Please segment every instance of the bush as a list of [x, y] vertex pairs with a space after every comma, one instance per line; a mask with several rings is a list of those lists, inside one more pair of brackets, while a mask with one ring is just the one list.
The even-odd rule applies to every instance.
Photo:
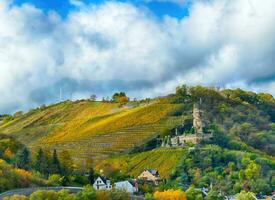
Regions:
[[100, 190], [96, 192], [96, 200], [129, 200], [131, 199], [129, 193], [126, 192], [122, 190]]
[[51, 175], [48, 179], [48, 184], [52, 186], [59, 186], [60, 184], [61, 176], [58, 174], [55, 174]]
[[254, 199], [254, 194], [252, 192], [240, 191], [242, 192], [236, 195], [236, 200], [254, 200], [255, 198]]
[[22, 195], [14, 195], [10, 197], [6, 197], [2, 200], [28, 200], [28, 198], [26, 196]]
[[203, 199], [202, 195], [200, 191], [196, 191], [194, 187], [192, 186], [190, 186], [186, 192], [187, 199], [190, 200], [201, 200]]
[[146, 193], [145, 196], [145, 198], [143, 199], [148, 200], [155, 200], [154, 196], [152, 194], [148, 193]]
[[54, 191], [50, 191], [40, 190], [38, 191], [37, 191], [31, 194], [30, 199], [31, 200], [58, 200], [58, 193]]
[[76, 200], [96, 200], [96, 192], [93, 188], [92, 186], [88, 185], [86, 186], [85, 186], [81, 192], [77, 193], [76, 198]]

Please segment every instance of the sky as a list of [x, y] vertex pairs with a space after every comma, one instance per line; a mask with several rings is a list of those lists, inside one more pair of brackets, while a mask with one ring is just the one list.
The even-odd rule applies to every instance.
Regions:
[[46, 104], [54, 103], [60, 101], [60, 89], [62, 93], [62, 100], [87, 98], [92, 94], [96, 94], [99, 98], [109, 96], [118, 91], [124, 91], [133, 98], [155, 97], [173, 92], [179, 84], [214, 86], [224, 88], [241, 88], [258, 92], [267, 92], [275, 95], [275, 21], [275, 0], [135, 0], [108, 1], [93, 0], [0, 0], [0, 113], [13, 113], [19, 110], [26, 111], [31, 108]]

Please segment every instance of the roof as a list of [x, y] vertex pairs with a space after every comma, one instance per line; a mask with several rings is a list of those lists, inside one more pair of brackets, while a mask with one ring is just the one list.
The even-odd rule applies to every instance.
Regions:
[[153, 169], [148, 169], [149, 172], [153, 175], [158, 175], [159, 174], [157, 170]]
[[101, 178], [102, 181], [106, 184], [107, 184], [107, 182], [109, 179], [103, 176], [98, 176], [97, 179], [100, 178]]
[[119, 181], [114, 184], [122, 183], [126, 183], [127, 182], [131, 184], [133, 188], [134, 186], [135, 188], [135, 185], [136, 181], [134, 180], [127, 180], [123, 181]]

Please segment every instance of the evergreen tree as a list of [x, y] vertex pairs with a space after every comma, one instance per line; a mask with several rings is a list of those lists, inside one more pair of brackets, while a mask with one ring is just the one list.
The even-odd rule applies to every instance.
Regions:
[[49, 171], [48, 166], [48, 161], [46, 156], [43, 150], [40, 148], [37, 154], [35, 165], [34, 167], [36, 168], [34, 169], [45, 175], [48, 175]]
[[51, 163], [50, 170], [51, 174], [62, 174], [62, 172], [60, 162], [58, 158], [56, 149], [54, 149]]
[[22, 149], [24, 150], [19, 151], [17, 155], [17, 167], [22, 169], [26, 169], [26, 170], [30, 169], [31, 160], [30, 159], [30, 154], [29, 150], [25, 147], [25, 148]]
[[94, 171], [92, 167], [89, 172], [89, 174], [88, 179], [90, 184], [93, 185], [94, 183], [94, 179], [95, 179], [94, 175]]

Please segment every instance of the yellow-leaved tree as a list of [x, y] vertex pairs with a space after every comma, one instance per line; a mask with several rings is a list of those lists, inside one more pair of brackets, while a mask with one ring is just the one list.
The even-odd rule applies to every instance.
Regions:
[[180, 190], [176, 190], [170, 189], [171, 190], [162, 191], [164, 192], [156, 191], [154, 194], [154, 198], [157, 200], [187, 200], [186, 196], [184, 192]]

